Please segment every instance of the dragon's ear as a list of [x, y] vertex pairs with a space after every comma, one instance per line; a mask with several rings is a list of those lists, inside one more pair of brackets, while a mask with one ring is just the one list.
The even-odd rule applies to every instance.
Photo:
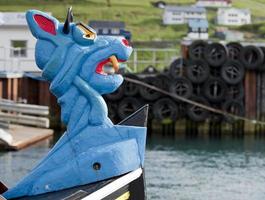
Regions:
[[26, 16], [27, 22], [30, 29], [35, 38], [47, 39], [56, 35], [57, 33], [59, 21], [53, 17], [45, 13], [35, 10], [29, 10], [31, 11], [27, 11]]

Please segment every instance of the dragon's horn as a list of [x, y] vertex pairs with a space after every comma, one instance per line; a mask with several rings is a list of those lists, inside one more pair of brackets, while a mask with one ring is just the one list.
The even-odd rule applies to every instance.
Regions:
[[73, 22], [73, 18], [72, 7], [68, 8], [68, 10], [65, 22], [63, 28], [63, 33], [68, 34], [70, 31], [70, 23]]

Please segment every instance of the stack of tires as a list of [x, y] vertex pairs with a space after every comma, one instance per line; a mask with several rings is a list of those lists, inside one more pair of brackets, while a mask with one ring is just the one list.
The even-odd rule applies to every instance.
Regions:
[[[225, 46], [219, 43], [213, 43], [209, 44], [203, 41], [194, 41], [189, 47], [187, 60], [185, 60], [186, 64], [184, 75], [192, 82], [193, 88], [193, 94], [192, 99], [196, 101], [224, 111], [238, 115], [244, 115], [244, 106], [243, 102], [244, 92], [243, 81], [245, 74], [245, 67], [244, 63], [240, 62], [242, 54], [243, 54], [245, 49], [238, 43], [230, 43]], [[190, 118], [195, 121], [203, 121], [209, 117], [213, 120], [222, 121], [222, 116], [211, 113], [190, 104], [187, 109], [187, 113]], [[224, 118], [229, 121], [232, 119]]]
[[[167, 121], [169, 122], [176, 121], [179, 116], [180, 118], [183, 104], [181, 102], [177, 102], [171, 98], [151, 89], [147, 87], [140, 86], [136, 84], [126, 81], [124, 81], [120, 88], [112, 94], [105, 95], [104, 97], [107, 103], [109, 110], [109, 117], [114, 121], [118, 121], [126, 117], [135, 111], [140, 107], [146, 104], [150, 105], [149, 119], [156, 119], [159, 121]], [[124, 74], [124, 77], [126, 77], [144, 82], [145, 83], [155, 86], [163, 90], [168, 91], [173, 81], [172, 77], [170, 76], [168, 72], [158, 72], [153, 66], [148, 66], [144, 71], [138, 74]]]
[[[207, 103], [211, 106], [240, 116], [244, 115], [244, 86], [243, 82], [245, 77], [246, 70], [254, 70], [258, 72], [265, 71], [265, 56], [264, 58], [265, 48], [252, 45], [243, 46], [239, 43], [233, 42], [224, 45], [220, 43], [207, 43], [203, 41], [195, 41], [189, 46], [188, 51], [187, 60], [185, 60], [186, 64], [185, 76], [191, 81], [196, 89], [194, 93], [195, 98], [201, 98], [207, 105]], [[220, 120], [223, 118], [215, 114], [211, 113], [211, 120]], [[224, 119], [229, 122], [233, 121], [232, 119], [225, 117]], [[194, 113], [192, 111], [191, 119], [195, 119]]]
[[[208, 106], [241, 116], [244, 116], [244, 79], [246, 70], [265, 70], [265, 60], [264, 58], [265, 48], [253, 46], [243, 46], [238, 43], [229, 43], [225, 45], [218, 43], [207, 43], [203, 41], [195, 41], [189, 47], [186, 59], [180, 58], [175, 60], [170, 64], [169, 69], [159, 73], [154, 67], [150, 66], [139, 74], [125, 74], [124, 76], [138, 80], [157, 87], [163, 90]], [[211, 113], [194, 105], [184, 103], [146, 87], [140, 86], [130, 82], [125, 81], [121, 87], [114, 93], [105, 96], [109, 109], [109, 114], [112, 119], [117, 121], [126, 117], [143, 105], [147, 103], [151, 106], [150, 119], [166, 122], [171, 122], [181, 118], [187, 117], [193, 121], [200, 122], [210, 119], [214, 122], [220, 122], [222, 119], [230, 122], [234, 120], [217, 114]]]

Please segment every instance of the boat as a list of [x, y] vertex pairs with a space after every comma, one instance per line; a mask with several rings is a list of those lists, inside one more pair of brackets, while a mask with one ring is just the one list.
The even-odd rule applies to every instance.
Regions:
[[[75, 187], [59, 191], [33, 196], [29, 196], [18, 198], [13, 199], [15, 200], [77, 200], [115, 200], [144, 200], [146, 197], [145, 189], [144, 168], [139, 168], [118, 177], [113, 177], [109, 179], [85, 185]], [[137, 126], [141, 127], [147, 127], [148, 105], [145, 105], [134, 113], [119, 123], [121, 125]], [[2, 185], [3, 191], [8, 189]], [[1, 183], [0, 186], [1, 189]]]
[[13, 187], [9, 189], [1, 182], [0, 187], [0, 194], [2, 199], [37, 200], [63, 200], [72, 200], [76, 199], [91, 200], [109, 199], [114, 200], [145, 200], [144, 157], [146, 140], [148, 105], [146, 105], [119, 123], [114, 125], [108, 117], [107, 106], [102, 96], [117, 90], [123, 81], [123, 77], [116, 73], [119, 69], [119, 63], [127, 60], [132, 52], [132, 48], [126, 39], [104, 36], [98, 37], [93, 29], [80, 22], [74, 23], [72, 9], [69, 7], [65, 23], [61, 23], [54, 17], [41, 11], [33, 10], [27, 11], [26, 18], [30, 29], [33, 35], [37, 40], [35, 56], [36, 63], [45, 79], [50, 82], [50, 91], [56, 96], [61, 107], [61, 118], [68, 128], [47, 155], [31, 172]]

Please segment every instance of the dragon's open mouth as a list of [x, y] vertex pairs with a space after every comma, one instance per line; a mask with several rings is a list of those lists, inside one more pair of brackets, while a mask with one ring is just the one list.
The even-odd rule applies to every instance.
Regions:
[[108, 58], [104, 60], [99, 63], [98, 64], [96, 69], [96, 73], [103, 75], [111, 75], [118, 72], [119, 68], [119, 63], [124, 62], [126, 61], [124, 60], [117, 59], [117, 57], [113, 55]]

